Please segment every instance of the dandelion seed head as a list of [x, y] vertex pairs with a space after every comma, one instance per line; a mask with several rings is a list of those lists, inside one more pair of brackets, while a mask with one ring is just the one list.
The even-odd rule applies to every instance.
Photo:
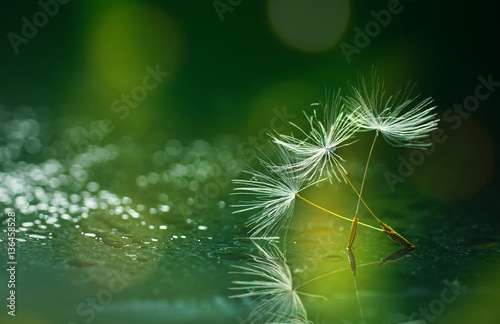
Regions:
[[302, 140], [290, 135], [277, 134], [272, 137], [273, 142], [281, 147], [294, 157], [295, 161], [291, 164], [280, 166], [276, 169], [286, 172], [294, 172], [309, 180], [318, 180], [325, 176], [331, 181], [333, 177], [339, 180], [344, 178], [346, 171], [342, 165], [344, 161], [337, 151], [340, 148], [351, 144], [355, 141], [352, 140], [354, 133], [358, 130], [358, 126], [352, 122], [350, 118], [346, 115], [339, 91], [332, 96], [327, 94], [326, 103], [317, 103], [312, 106], [319, 105], [323, 107], [323, 115], [321, 119], [315, 109], [311, 115], [305, 114], [309, 123], [310, 131], [306, 131], [292, 123], [306, 138]]
[[435, 106], [430, 106], [432, 102], [432, 98], [427, 98], [417, 103], [417, 97], [410, 97], [414, 86], [410, 82], [404, 90], [400, 89], [392, 96], [386, 96], [384, 88], [384, 83], [374, 73], [370, 89], [364, 78], [360, 78], [360, 85], [351, 87], [353, 94], [345, 98], [347, 109], [351, 111], [349, 118], [352, 122], [358, 126], [361, 131], [367, 131], [374, 130], [380, 133], [390, 145], [419, 148], [423, 148], [431, 144], [422, 142], [422, 139], [428, 137], [431, 132], [437, 129], [438, 120], [434, 112]]
[[261, 160], [264, 171], [251, 170], [246, 173], [250, 175], [250, 179], [237, 179], [232, 181], [237, 185], [234, 190], [235, 194], [251, 197], [232, 206], [236, 208], [235, 213], [239, 213], [249, 211], [254, 212], [247, 223], [250, 228], [250, 232], [252, 237], [260, 235], [265, 236], [272, 234], [279, 234], [291, 217], [293, 212], [296, 195], [303, 189], [304, 178], [297, 174], [284, 172], [278, 169], [280, 165], [289, 165], [291, 161], [288, 153], [277, 147], [278, 158], [280, 163], [276, 164], [269, 161]]

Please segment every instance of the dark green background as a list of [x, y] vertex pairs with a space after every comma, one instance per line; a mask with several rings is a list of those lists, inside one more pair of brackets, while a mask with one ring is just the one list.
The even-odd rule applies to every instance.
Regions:
[[[206, 137], [218, 132], [238, 132], [247, 119], [252, 117], [247, 105], [270, 83], [289, 81], [303, 81], [322, 94], [325, 85], [329, 88], [347, 88], [347, 82], [355, 82], [357, 73], [368, 74], [374, 66], [388, 80], [395, 74], [400, 81], [415, 80], [423, 96], [433, 96], [442, 111], [472, 92], [476, 84], [476, 76], [498, 72], [496, 38], [498, 23], [491, 2], [445, 1], [422, 1], [400, 2], [404, 9], [360, 54], [354, 55], [351, 63], [347, 64], [338, 46], [319, 54], [300, 53], [283, 44], [274, 34], [267, 20], [265, 1], [244, 1], [232, 11], [224, 13], [224, 21], [220, 21], [211, 1], [139, 1], [138, 3], [166, 12], [177, 25], [183, 40], [182, 61], [171, 74], [168, 84], [162, 87], [158, 104], [144, 108], [152, 110], [157, 117], [147, 128], [152, 130], [161, 129], [184, 138], [197, 138]], [[92, 24], [103, 12], [135, 1], [72, 1], [60, 7], [60, 12], [27, 44], [21, 44], [19, 53], [15, 54], [6, 36], [10, 32], [20, 33], [22, 16], [29, 17], [40, 9], [35, 1], [1, 1], [1, 30], [2, 34], [0, 95], [4, 105], [13, 106], [24, 104], [32, 106], [47, 106], [58, 115], [83, 116], [93, 119], [116, 116], [110, 111], [108, 102], [101, 102], [99, 107], [91, 107], [102, 90], [91, 88], [93, 75], [88, 71], [90, 63], [86, 54]], [[353, 27], [363, 27], [371, 18], [369, 11], [387, 8], [387, 1], [352, 1], [350, 19], [342, 40], [351, 43], [355, 33]], [[473, 115], [491, 128], [495, 110], [495, 96]], [[139, 68], [157, 64], [154, 59], [166, 54], [159, 52], [143, 55], [152, 61], [137, 61]], [[159, 41], [150, 34], [132, 35], [155, 50], [154, 43]], [[291, 101], [281, 103], [298, 112], [307, 107]], [[67, 97], [77, 87], [82, 96], [78, 98]], [[137, 17], [137, 24], [147, 24], [147, 17]], [[173, 120], [167, 130], [162, 127], [162, 121]], [[127, 135], [126, 125], [117, 130]], [[163, 47], [169, 49], [168, 38]], [[109, 56], [121, 53], [102, 53]], [[128, 26], [124, 33], [134, 26]], [[319, 99], [313, 96], [309, 101]]]

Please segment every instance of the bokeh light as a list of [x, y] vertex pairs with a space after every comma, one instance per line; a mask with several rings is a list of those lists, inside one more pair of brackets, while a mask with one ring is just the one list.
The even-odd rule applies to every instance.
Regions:
[[315, 0], [311, 1], [291, 0], [269, 0], [267, 4], [268, 17], [269, 22], [277, 36], [286, 44], [300, 51], [309, 52], [321, 52], [331, 48], [340, 40], [348, 23], [350, 15], [350, 5], [349, 0]]
[[98, 9], [100, 14], [91, 16], [92, 21], [88, 34], [87, 53], [90, 67], [94, 70], [102, 81], [102, 85], [113, 91], [122, 91], [132, 89], [145, 76], [145, 67], [159, 64], [163, 71], [174, 72], [179, 69], [185, 51], [183, 36], [177, 23], [174, 18], [162, 9], [139, 3], [115, 3]]

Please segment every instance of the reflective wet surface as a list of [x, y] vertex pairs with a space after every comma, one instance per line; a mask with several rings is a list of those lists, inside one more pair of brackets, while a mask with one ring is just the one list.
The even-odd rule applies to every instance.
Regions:
[[[245, 176], [241, 171], [247, 167], [246, 162], [237, 152], [238, 140], [231, 136], [220, 135], [210, 141], [198, 140], [186, 143], [173, 139], [165, 139], [160, 146], [145, 147], [127, 136], [111, 144], [81, 146], [85, 138], [76, 130], [78, 126], [60, 129], [54, 126], [58, 121], [43, 120], [44, 112], [22, 107], [13, 113], [2, 112], [1, 132], [6, 139], [0, 148], [1, 172], [0, 204], [2, 212], [0, 237], [2, 260], [6, 260], [8, 239], [7, 212], [14, 211], [16, 215], [17, 323], [243, 323], [254, 306], [251, 298], [231, 298], [233, 281], [250, 279], [233, 273], [236, 266], [245, 266], [258, 251], [247, 237], [245, 225], [248, 214], [232, 214], [231, 204], [235, 203], [230, 179]], [[324, 297], [301, 296], [310, 321], [317, 323], [360, 323], [364, 321], [368, 323], [471, 323], [478, 319], [483, 323], [492, 323], [499, 313], [493, 305], [498, 303], [500, 252], [498, 221], [482, 214], [492, 212], [491, 199], [485, 196], [463, 205], [437, 203], [417, 194], [409, 184], [392, 194], [383, 189], [371, 196], [371, 208], [417, 246], [415, 251], [405, 250], [382, 233], [360, 227], [352, 257], [345, 248], [350, 224], [297, 201], [297, 211], [288, 233], [286, 259], [296, 286], [322, 275], [299, 288], [302, 293]], [[324, 196], [325, 185], [311, 192], [312, 197], [329, 204], [328, 197], [336, 197], [334, 193]], [[1, 285], [9, 280], [4, 271], [0, 276]], [[365, 221], [370, 222], [369, 214], [361, 214]], [[283, 241], [275, 243], [284, 248]], [[353, 276], [353, 257], [356, 271]]]

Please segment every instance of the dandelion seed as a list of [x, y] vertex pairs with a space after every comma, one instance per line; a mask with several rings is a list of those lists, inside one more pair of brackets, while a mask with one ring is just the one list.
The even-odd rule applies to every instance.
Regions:
[[[244, 201], [232, 206], [238, 208], [233, 213], [239, 213], [249, 211], [256, 211], [250, 218], [246, 225], [251, 227], [250, 233], [252, 237], [260, 235], [265, 237], [273, 233], [279, 233], [282, 229], [290, 220], [292, 215], [295, 202], [296, 194], [305, 188], [303, 186], [304, 178], [295, 173], [288, 173], [280, 171], [276, 168], [277, 165], [267, 161], [261, 160], [266, 172], [262, 172], [254, 170], [246, 171], [252, 177], [247, 180], [237, 179], [232, 181], [238, 186], [234, 189], [235, 194], [248, 195], [253, 197], [253, 199]], [[289, 154], [278, 148], [277, 152], [281, 162], [285, 165], [291, 164]]]
[[[353, 95], [346, 98], [346, 106], [352, 113], [348, 116], [351, 120], [353, 124], [357, 125], [361, 131], [367, 131], [374, 130], [380, 133], [390, 145], [418, 148], [423, 148], [429, 146], [429, 143], [423, 143], [421, 140], [429, 136], [430, 132], [437, 129], [438, 120], [433, 112], [436, 106], [429, 107], [433, 100], [430, 97], [417, 103], [416, 102], [417, 97], [410, 98], [414, 86], [409, 83], [405, 90], [398, 90], [394, 96], [387, 97], [384, 88], [386, 82], [379, 80], [375, 73], [372, 77], [372, 86], [371, 90], [367, 85], [364, 78], [360, 78], [360, 87], [352, 86]], [[413, 105], [407, 112], [402, 111]]]
[[301, 176], [311, 180], [321, 178], [325, 172], [330, 182], [333, 176], [338, 180], [347, 173], [341, 163], [345, 161], [336, 151], [340, 148], [352, 144], [351, 140], [358, 128], [357, 124], [352, 122], [351, 118], [346, 115], [339, 92], [331, 96], [327, 95], [325, 104], [322, 103], [314, 104], [323, 106], [323, 119], [320, 119], [316, 110], [309, 116], [305, 114], [311, 128], [310, 132], [306, 132], [295, 124], [293, 124], [301, 133], [305, 135], [305, 140], [301, 140], [291, 135], [276, 134], [272, 138], [273, 142], [277, 144], [295, 156], [297, 161], [289, 165], [283, 165], [276, 169], [288, 172], [298, 172]]
[[307, 314], [301, 300], [293, 286], [291, 272], [282, 253], [275, 244], [269, 244], [269, 249], [265, 249], [254, 242], [259, 252], [247, 266], [233, 266], [243, 271], [234, 272], [234, 274], [247, 275], [254, 276], [258, 278], [252, 281], [233, 281], [233, 284], [240, 285], [229, 289], [236, 290], [244, 290], [248, 292], [242, 294], [231, 296], [231, 298], [256, 297], [254, 301], [255, 307], [251, 313], [249, 318], [251, 323], [307, 323]]
[[[416, 104], [407, 111], [403, 113], [406, 108], [414, 104], [416, 97], [410, 98], [413, 87], [409, 83], [404, 91], [398, 90], [394, 96], [385, 97], [384, 82], [380, 82], [374, 71], [372, 78], [373, 85], [371, 90], [369, 90], [364, 78], [360, 78], [360, 87], [352, 87], [354, 95], [345, 99], [347, 106], [353, 113], [349, 116], [352, 122], [358, 126], [361, 131], [375, 130], [376, 132], [368, 157], [358, 198], [355, 214], [351, 228], [349, 239], [348, 248], [352, 247], [356, 234], [359, 208], [369, 163], [379, 132], [390, 145], [420, 148], [424, 148], [430, 145], [421, 141], [437, 128], [437, 120], [433, 111], [436, 107], [428, 107], [432, 102], [432, 98], [428, 98]], [[389, 237], [399, 243], [408, 247], [414, 246], [391, 228]], [[378, 222], [384, 227], [385, 225], [372, 213]]]

